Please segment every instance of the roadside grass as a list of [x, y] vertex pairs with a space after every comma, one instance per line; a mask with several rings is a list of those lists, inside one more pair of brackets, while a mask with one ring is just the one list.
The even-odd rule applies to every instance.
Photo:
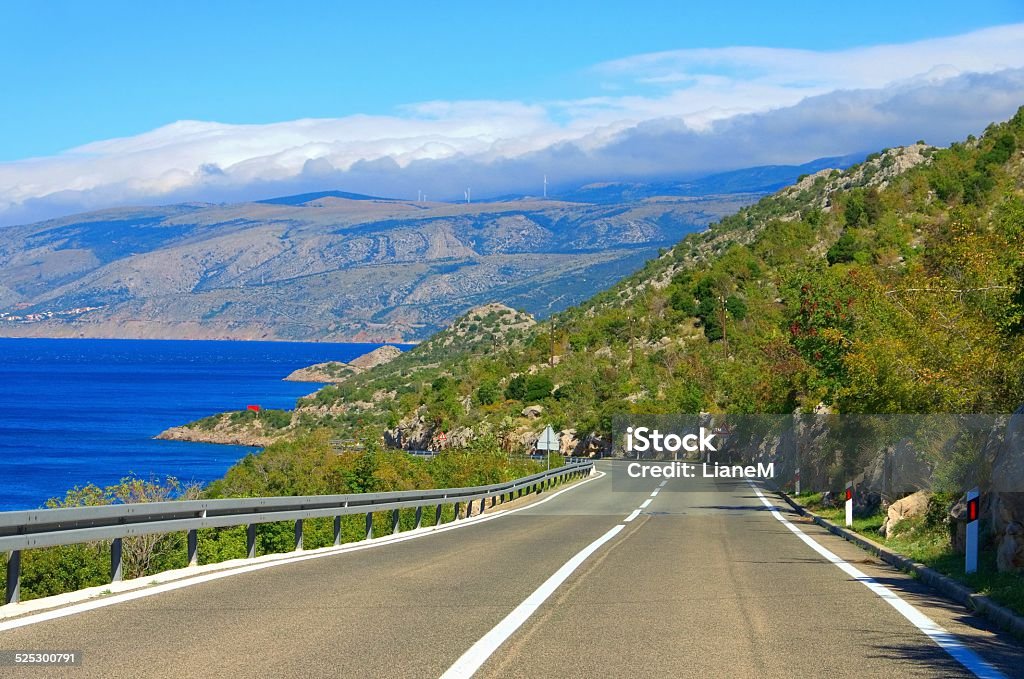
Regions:
[[[854, 517], [853, 531], [898, 553], [942, 573], [1024, 616], [1024, 576], [1014, 573], [1001, 573], [997, 570], [995, 550], [985, 534], [981, 535], [982, 547], [979, 554], [978, 572], [971, 574], [964, 573], [964, 556], [953, 550], [950, 538], [950, 525], [944, 522], [928, 522], [924, 516], [907, 519], [897, 524], [895, 534], [884, 538], [879, 531], [886, 516], [884, 510], [865, 517]], [[845, 526], [845, 509], [822, 505], [822, 493], [805, 493], [791, 496], [799, 505], [840, 526]]]

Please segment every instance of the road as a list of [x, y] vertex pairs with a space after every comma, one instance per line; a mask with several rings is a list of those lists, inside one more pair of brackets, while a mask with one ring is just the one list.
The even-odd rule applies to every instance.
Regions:
[[[0, 676], [135, 677], [434, 677], [467, 668], [482, 677], [810, 677], [854, 675], [860, 677], [963, 677], [976, 676], [919, 628], [925, 619], [951, 633], [938, 638], [982, 675], [987, 670], [1024, 677], [1024, 651], [1014, 641], [912, 579], [792, 513], [784, 503], [738, 480], [684, 480], [624, 479], [624, 462], [601, 462], [596, 477], [544, 501], [492, 519], [406, 541], [236, 575], [0, 633], [0, 650], [80, 650], [84, 664], [69, 669], [0, 667]], [[894, 593], [917, 626], [878, 593]]]

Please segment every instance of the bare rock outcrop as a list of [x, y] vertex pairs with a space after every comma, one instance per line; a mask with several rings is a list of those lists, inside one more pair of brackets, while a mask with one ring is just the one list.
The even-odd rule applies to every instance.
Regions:
[[997, 549], [997, 568], [1004, 572], [1024, 570], [1024, 404], [1008, 418], [1000, 446], [991, 466], [991, 485], [987, 501], [982, 503], [982, 515], [989, 517], [991, 535]]
[[347, 363], [341, 362], [329, 362], [317, 364], [296, 370], [283, 379], [287, 381], [313, 382], [324, 383], [340, 383], [352, 376], [366, 371], [395, 359], [403, 352], [393, 345], [384, 345]]

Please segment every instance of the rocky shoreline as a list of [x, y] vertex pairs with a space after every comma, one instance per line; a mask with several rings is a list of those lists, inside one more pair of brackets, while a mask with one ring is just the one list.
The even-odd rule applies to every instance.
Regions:
[[264, 448], [277, 439], [275, 438], [253, 432], [235, 430], [231, 431], [219, 430], [202, 430], [185, 425], [172, 427], [158, 434], [155, 438], [161, 440], [166, 440], [227, 445], [235, 445]]
[[[197, 426], [204, 421], [171, 427], [157, 435], [154, 439], [228, 445], [237, 445], [263, 448], [285, 436], [291, 427], [277, 430], [272, 435], [265, 430], [260, 420], [233, 424], [229, 412], [211, 416], [217, 420], [212, 426]], [[360, 356], [348, 363], [338, 362], [321, 363], [294, 371], [283, 379], [289, 381], [328, 383], [339, 383], [352, 376], [393, 360], [402, 354], [402, 350], [392, 345], [385, 345]]]

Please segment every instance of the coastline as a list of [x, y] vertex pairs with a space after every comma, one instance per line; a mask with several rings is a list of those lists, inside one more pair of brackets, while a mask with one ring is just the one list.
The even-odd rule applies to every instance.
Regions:
[[250, 447], [264, 448], [277, 439], [243, 431], [230, 431], [202, 430], [192, 428], [187, 425], [169, 427], [153, 438], [157, 440], [163, 440], [226, 445], [238, 445]]

